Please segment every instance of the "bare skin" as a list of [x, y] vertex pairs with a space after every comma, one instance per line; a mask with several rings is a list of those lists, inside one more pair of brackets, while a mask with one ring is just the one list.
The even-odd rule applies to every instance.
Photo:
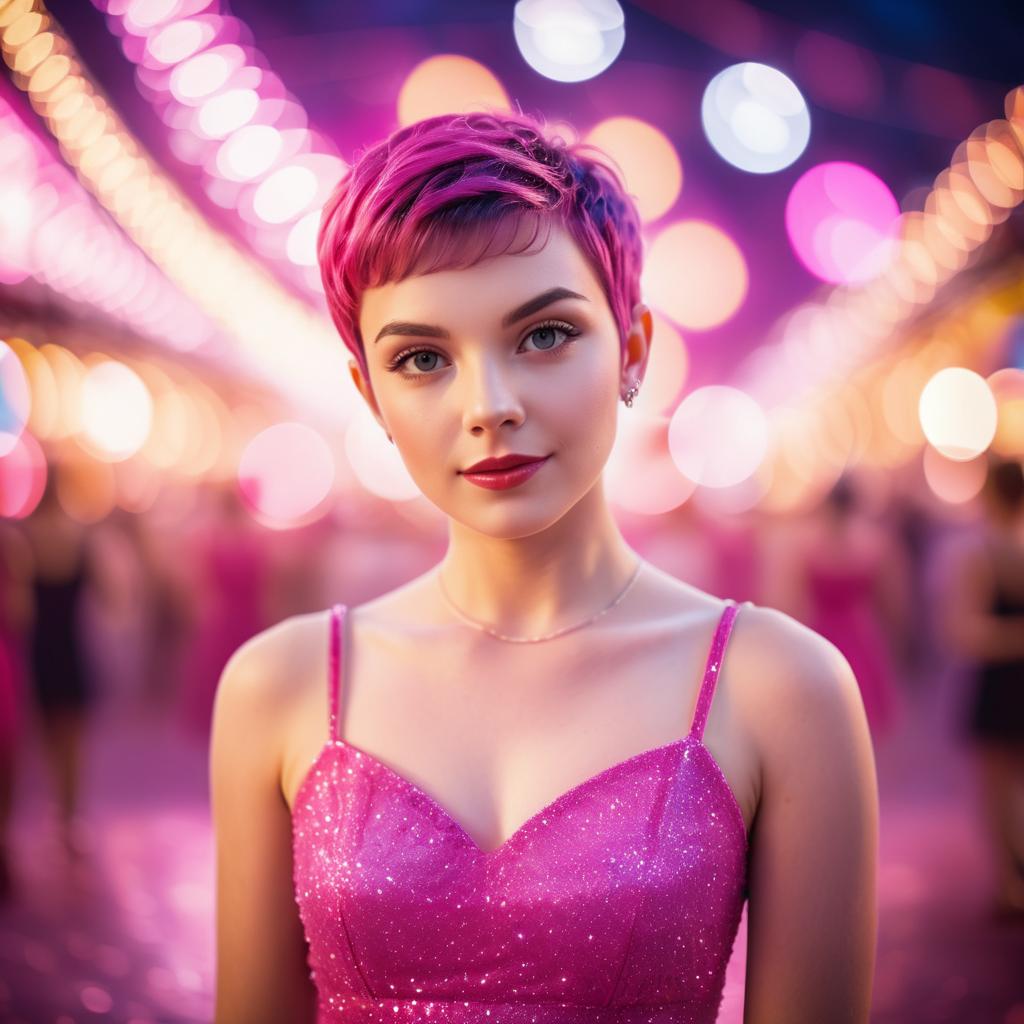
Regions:
[[[624, 353], [598, 282], [569, 238], [556, 233], [539, 252], [493, 258], [466, 270], [427, 274], [366, 292], [360, 316], [372, 381], [352, 362], [353, 379], [423, 492], [450, 516], [450, 546], [440, 565], [388, 594], [349, 610], [339, 732], [433, 796], [488, 851], [558, 796], [618, 761], [686, 735], [721, 601], [646, 564], [626, 600], [591, 626], [542, 644], [507, 644], [460, 622], [440, 599], [437, 573], [459, 607], [507, 635], [542, 635], [591, 616], [619, 594], [637, 564], [604, 499], [600, 475], [614, 439], [616, 403], [645, 367], [652, 331], [649, 310], [637, 305]], [[746, 1023], [866, 1022], [874, 957], [877, 803], [873, 755], [857, 684], [841, 654], [829, 643], [779, 611], [748, 605], [739, 612], [703, 739], [738, 801], [751, 841]], [[218, 947], [217, 1024], [313, 1018], [314, 998], [292, 886], [290, 807], [306, 772], [327, 739], [327, 612], [287, 619], [240, 647], [224, 671], [215, 708], [211, 766], [218, 863]], [[527, 484], [505, 492], [484, 491], [462, 479], [457, 471], [486, 456], [511, 451], [555, 455]], [[501, 326], [503, 314], [556, 284], [586, 296], [560, 301], [512, 326]], [[532, 343], [552, 340], [535, 326], [554, 317], [582, 330], [571, 351], [556, 356], [535, 352]], [[411, 343], [439, 353], [420, 362], [429, 380], [408, 380], [384, 366]], [[382, 326], [395, 320], [445, 326], [448, 339], [389, 337], [372, 345]]]

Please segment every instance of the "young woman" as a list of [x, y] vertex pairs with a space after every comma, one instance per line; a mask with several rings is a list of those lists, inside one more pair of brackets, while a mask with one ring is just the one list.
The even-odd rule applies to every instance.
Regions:
[[404, 128], [359, 156], [324, 209], [319, 245], [323, 281], [356, 386], [422, 491], [449, 518], [449, 548], [437, 567], [368, 603], [289, 618], [238, 648], [223, 674], [215, 705], [211, 761], [217, 852], [217, 1024], [298, 1021], [437, 1021], [557, 1024], [713, 1022], [744, 900], [750, 899], [745, 1020], [754, 1024], [867, 1022], [876, 930], [877, 797], [872, 748], [856, 679], [836, 647], [781, 612], [704, 593], [645, 562], [625, 543], [602, 490], [602, 471], [615, 438], [618, 400], [631, 405], [648, 363], [653, 319], [639, 299], [641, 240], [635, 207], [596, 151], [563, 142], [525, 115], [481, 114], [436, 117]]

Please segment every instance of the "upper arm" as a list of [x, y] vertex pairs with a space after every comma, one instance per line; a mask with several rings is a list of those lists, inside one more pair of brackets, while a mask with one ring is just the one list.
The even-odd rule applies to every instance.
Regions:
[[280, 651], [288, 620], [247, 641], [235, 651], [222, 673], [216, 694], [210, 752], [210, 780], [216, 856], [216, 1024], [253, 1024], [313, 1020], [314, 991], [306, 960], [306, 946], [293, 888], [290, 812], [280, 789], [282, 722], [287, 721], [288, 701]]
[[763, 608], [758, 641], [767, 652], [758, 719], [761, 723], [762, 791], [750, 847], [745, 1024], [845, 1024], [865, 1024], [869, 1017], [877, 925], [876, 890], [878, 831], [878, 804], [874, 754], [858, 684], [846, 659], [833, 644], [780, 612]]

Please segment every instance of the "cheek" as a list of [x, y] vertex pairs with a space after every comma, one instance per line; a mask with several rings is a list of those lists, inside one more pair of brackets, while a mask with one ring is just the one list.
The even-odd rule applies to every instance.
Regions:
[[575, 437], [577, 442], [603, 453], [609, 449], [614, 439], [616, 420], [616, 406], [619, 390], [619, 376], [616, 362], [611, 357], [594, 358], [588, 365], [579, 368], [568, 385], [562, 387], [551, 406], [560, 423], [565, 425], [565, 437]]

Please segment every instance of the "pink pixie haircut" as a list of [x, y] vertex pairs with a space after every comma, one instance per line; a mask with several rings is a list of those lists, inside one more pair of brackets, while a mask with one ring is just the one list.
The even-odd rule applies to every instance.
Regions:
[[[588, 144], [570, 144], [548, 132], [546, 124], [521, 113], [490, 112], [440, 115], [407, 125], [359, 154], [324, 206], [317, 242], [318, 259], [330, 313], [344, 343], [357, 360], [368, 383], [369, 374], [357, 317], [363, 291], [421, 273], [470, 267], [486, 257], [529, 250], [543, 226], [558, 222], [570, 233], [600, 281], [624, 347], [635, 304], [639, 301], [642, 246], [639, 215], [619, 176], [602, 151]], [[536, 224], [526, 244], [513, 249], [522, 220], [532, 218]]]

